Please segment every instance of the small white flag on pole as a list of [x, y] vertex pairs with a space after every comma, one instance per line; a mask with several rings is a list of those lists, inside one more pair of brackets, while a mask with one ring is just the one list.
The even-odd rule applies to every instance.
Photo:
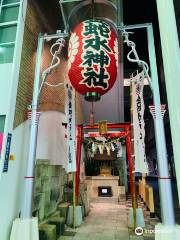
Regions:
[[75, 91], [72, 86], [68, 81], [65, 81], [65, 112], [67, 120], [67, 143], [68, 147], [67, 152], [68, 153], [67, 156], [68, 161], [67, 166], [67, 172], [75, 172], [76, 170], [76, 134], [75, 115]]
[[134, 144], [135, 164], [135, 172], [148, 173], [148, 167], [146, 159], [145, 146], [145, 133], [144, 112], [144, 108], [145, 110], [143, 97], [144, 79], [144, 72], [142, 72], [133, 77], [132, 80], [132, 98], [133, 118], [134, 139]]

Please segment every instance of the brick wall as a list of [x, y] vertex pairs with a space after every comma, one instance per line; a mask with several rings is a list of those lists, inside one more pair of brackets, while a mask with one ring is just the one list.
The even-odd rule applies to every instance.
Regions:
[[[27, 119], [27, 106], [31, 103], [32, 99], [32, 95], [34, 76], [35, 63], [36, 55], [38, 34], [41, 33], [47, 32], [49, 31], [43, 23], [39, 15], [39, 11], [37, 12], [31, 0], [30, 0], [28, 4], [27, 13], [25, 21], [25, 29], [23, 47], [22, 54], [20, 71], [18, 89], [16, 103], [16, 108], [14, 122], [14, 128], [16, 127]], [[40, 103], [40, 110], [43, 111], [55, 110], [57, 111], [64, 112], [64, 90], [62, 86], [57, 88], [53, 88], [45, 86], [43, 89], [41, 98]], [[62, 56], [61, 62], [59, 67], [53, 71], [51, 75], [46, 80], [51, 83], [56, 84], [64, 81], [64, 75], [66, 68], [66, 61]], [[44, 47], [43, 56], [42, 67], [42, 71], [48, 67], [51, 61], [51, 56], [49, 51], [51, 43], [46, 43]], [[77, 123], [79, 124], [83, 122], [83, 115], [81, 109], [81, 104], [79, 95], [77, 93], [76, 104], [76, 109], [77, 113], [76, 115]]]

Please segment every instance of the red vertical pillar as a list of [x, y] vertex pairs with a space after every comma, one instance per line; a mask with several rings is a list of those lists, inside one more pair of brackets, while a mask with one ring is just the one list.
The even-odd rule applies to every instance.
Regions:
[[137, 205], [136, 192], [135, 177], [134, 164], [132, 156], [133, 152], [134, 154], [134, 149], [132, 148], [131, 135], [130, 128], [128, 128], [127, 131], [128, 134], [126, 138], [127, 153], [128, 157], [129, 174], [130, 184], [130, 188], [132, 199], [133, 214], [134, 224], [134, 229], [135, 229], [137, 225], [136, 214]]
[[129, 132], [126, 138], [126, 143], [127, 153], [128, 161], [129, 173], [130, 187], [131, 195], [133, 192], [133, 163], [132, 154], [132, 150], [131, 137], [130, 132]]

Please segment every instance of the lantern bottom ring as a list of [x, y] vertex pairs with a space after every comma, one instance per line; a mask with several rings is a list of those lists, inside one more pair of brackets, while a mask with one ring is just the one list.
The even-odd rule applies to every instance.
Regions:
[[100, 100], [101, 96], [99, 93], [95, 92], [87, 92], [84, 97], [85, 97], [85, 99], [86, 101], [95, 102]]

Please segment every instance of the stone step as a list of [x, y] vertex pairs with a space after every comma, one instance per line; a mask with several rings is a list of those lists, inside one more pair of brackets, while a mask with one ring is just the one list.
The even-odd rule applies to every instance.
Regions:
[[90, 203], [114, 203], [118, 204], [118, 197], [97, 197], [93, 198], [90, 198]]
[[67, 219], [68, 208], [70, 205], [70, 203], [68, 202], [64, 202], [58, 205], [58, 209], [60, 212], [60, 216], [65, 218], [65, 223]]
[[118, 201], [120, 205], [124, 205], [125, 207], [126, 203], [125, 200], [119, 200], [118, 198]]
[[61, 234], [62, 236], [65, 230], [65, 219], [64, 217], [52, 216], [54, 217], [50, 217], [48, 220], [48, 223], [56, 226], [56, 236], [57, 238], [61, 236]]
[[56, 225], [46, 224], [39, 224], [39, 240], [56, 240]]

